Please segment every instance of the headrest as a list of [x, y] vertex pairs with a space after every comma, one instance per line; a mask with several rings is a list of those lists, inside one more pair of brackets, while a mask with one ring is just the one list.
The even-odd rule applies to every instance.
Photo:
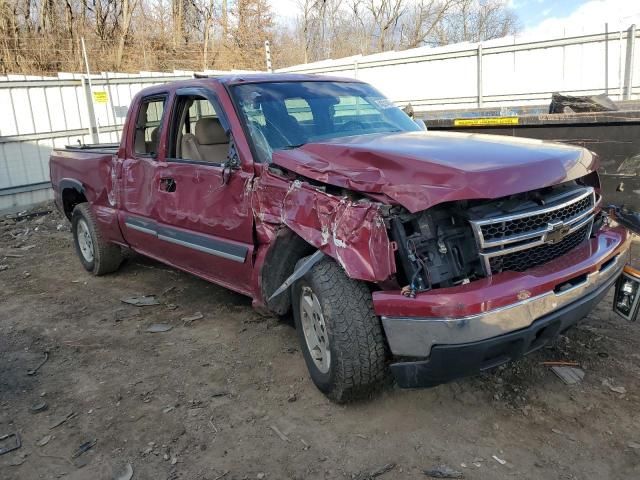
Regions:
[[153, 144], [157, 144], [159, 139], [159, 128], [157, 127], [152, 129], [150, 135], [150, 139]]
[[217, 118], [201, 118], [196, 122], [195, 129], [195, 135], [200, 145], [224, 144], [229, 142], [227, 136], [220, 122]]

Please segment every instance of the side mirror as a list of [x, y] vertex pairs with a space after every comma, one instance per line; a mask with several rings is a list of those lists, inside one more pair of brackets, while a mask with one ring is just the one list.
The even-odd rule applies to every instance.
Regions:
[[413, 120], [416, 125], [418, 125], [419, 128], [424, 131], [427, 131], [427, 127], [425, 122], [421, 119], [415, 119]]
[[240, 162], [235, 143], [232, 136], [230, 136], [229, 148], [228, 152], [227, 157], [223, 165], [222, 178], [222, 184], [226, 185], [228, 182], [232, 172], [241, 168]]

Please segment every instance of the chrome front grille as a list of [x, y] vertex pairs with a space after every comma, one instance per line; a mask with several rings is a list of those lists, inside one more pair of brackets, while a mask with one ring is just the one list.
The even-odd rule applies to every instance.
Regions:
[[537, 265], [541, 265], [570, 251], [584, 240], [588, 236], [592, 225], [588, 224], [568, 235], [556, 244], [545, 244], [535, 247], [489, 258], [489, 262], [492, 272], [511, 271], [524, 271]]
[[534, 266], [540, 265], [568, 252], [590, 235], [596, 204], [596, 195], [593, 188], [585, 186], [569, 199], [558, 204], [516, 214], [502, 215], [480, 220], [472, 220], [471, 223], [485, 270], [488, 275], [508, 270], [513, 271], [523, 271]]
[[508, 240], [511, 236], [524, 234], [541, 230], [546, 230], [547, 226], [550, 222], [559, 221], [567, 222], [584, 212], [588, 212], [593, 206], [593, 196], [589, 195], [582, 198], [578, 201], [557, 210], [549, 211], [542, 213], [537, 213], [508, 221], [497, 223], [490, 223], [481, 226], [482, 236], [485, 241], [497, 241]]

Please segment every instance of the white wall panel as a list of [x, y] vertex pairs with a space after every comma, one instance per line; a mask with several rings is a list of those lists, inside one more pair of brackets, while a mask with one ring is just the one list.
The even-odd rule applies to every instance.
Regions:
[[[483, 105], [508, 108], [513, 105], [537, 105], [549, 101], [550, 93], [556, 91], [579, 94], [603, 93], [608, 73], [608, 94], [616, 100], [622, 92], [619, 85], [624, 81], [628, 41], [626, 30], [620, 42], [618, 31], [608, 35], [608, 63], [605, 62], [605, 36], [601, 34], [559, 39], [521, 40], [510, 38], [492, 40], [482, 45], [482, 87]], [[0, 77], [0, 182], [0, 207], [40, 197], [32, 192], [3, 194], [2, 189], [27, 186], [48, 181], [48, 159], [51, 148], [92, 142], [91, 126], [83, 75], [60, 72], [56, 78], [18, 75]], [[478, 44], [459, 44], [437, 48], [423, 47], [411, 50], [325, 61], [286, 68], [278, 71], [340, 76], [359, 79], [369, 82], [398, 104], [412, 103], [417, 111], [478, 107]], [[171, 73], [141, 72], [136, 75], [110, 72], [92, 76], [92, 92], [105, 91], [108, 97], [107, 103], [96, 103], [90, 95], [100, 133], [99, 142], [117, 143], [129, 104], [139, 91], [151, 85], [191, 76], [191, 72], [175, 71]], [[640, 30], [635, 39], [635, 60], [632, 66], [634, 90], [633, 98], [640, 98]], [[208, 75], [226, 72], [208, 71]]]

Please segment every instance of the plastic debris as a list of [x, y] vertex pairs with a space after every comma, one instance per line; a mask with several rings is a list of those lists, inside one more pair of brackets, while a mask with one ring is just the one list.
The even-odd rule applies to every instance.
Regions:
[[369, 478], [374, 478], [384, 474], [394, 469], [395, 469], [396, 465], [395, 463], [388, 463], [390, 464], [386, 464], [379, 468], [373, 471], [369, 474]]
[[558, 113], [595, 112], [615, 111], [619, 109], [617, 105], [605, 94], [585, 96], [575, 96], [565, 95], [558, 93], [553, 93], [549, 109], [549, 114]]
[[368, 471], [359, 473], [353, 477], [357, 480], [372, 480], [396, 468], [396, 463], [390, 463], [382, 466], [370, 472]]
[[545, 361], [540, 363], [544, 366], [567, 366], [578, 367], [579, 363], [578, 362], [568, 361]]
[[160, 304], [154, 295], [150, 295], [146, 296], [135, 296], [122, 298], [121, 301], [125, 303], [140, 307], [145, 306], [159, 305]]
[[[0, 445], [6, 441], [10, 444], [5, 447], [0, 447], [0, 456], [10, 452], [18, 449], [22, 446], [20, 437], [18, 433], [14, 432], [15, 433], [4, 434], [6, 435], [0, 435]], [[12, 438], [14, 440], [8, 440]]]
[[614, 386], [609, 379], [605, 379], [602, 381], [602, 385], [607, 387], [612, 391], [616, 393], [623, 394], [627, 393], [626, 392], [626, 388], [622, 386]]
[[40, 402], [35, 404], [30, 407], [31, 412], [36, 413], [38, 413], [47, 410], [48, 406], [49, 405], [45, 402]]
[[552, 427], [551, 431], [556, 434], [560, 435], [574, 442], [578, 440], [572, 435], [566, 433], [561, 430], [553, 428]]
[[27, 371], [27, 375], [31, 376], [35, 375], [40, 368], [47, 362], [49, 358], [49, 354], [48, 352], [44, 352], [44, 355], [45, 357], [39, 365], [35, 368]]
[[53, 437], [52, 435], [47, 435], [37, 442], [37, 446], [41, 446], [40, 447], [47, 445]]
[[569, 385], [578, 384], [584, 379], [585, 373], [582, 369], [574, 367], [564, 366], [552, 366], [551, 369], [565, 384]]
[[170, 286], [166, 288], [161, 292], [160, 296], [164, 296], [173, 291], [176, 287], [174, 286]]
[[192, 315], [183, 317], [182, 316], [181, 320], [184, 324], [186, 326], [197, 320], [204, 318], [204, 316], [201, 312], [197, 312]]
[[60, 426], [70, 420], [76, 417], [78, 415], [74, 412], [70, 412], [67, 416], [63, 418], [56, 423], [52, 425], [49, 429], [52, 430]]
[[270, 426], [270, 427], [278, 436], [281, 440], [286, 442], [290, 442], [290, 439], [275, 426], [273, 425]]
[[166, 332], [172, 329], [173, 328], [171, 325], [167, 324], [152, 324], [147, 327], [146, 331], [152, 333], [159, 333]]
[[506, 465], [507, 461], [504, 460], [500, 458], [495, 455], [492, 455], [492, 457], [494, 460], [502, 465]]
[[71, 458], [76, 458], [78, 457], [92, 448], [96, 445], [97, 441], [97, 439], [92, 439], [80, 445], [77, 450], [73, 453]]
[[127, 464], [115, 471], [112, 477], [113, 480], [130, 480], [133, 476], [133, 472], [134, 474], [133, 468], [131, 464]]
[[440, 465], [424, 471], [423, 472], [425, 475], [432, 478], [449, 479], [464, 479], [464, 473], [451, 468], [445, 465]]

